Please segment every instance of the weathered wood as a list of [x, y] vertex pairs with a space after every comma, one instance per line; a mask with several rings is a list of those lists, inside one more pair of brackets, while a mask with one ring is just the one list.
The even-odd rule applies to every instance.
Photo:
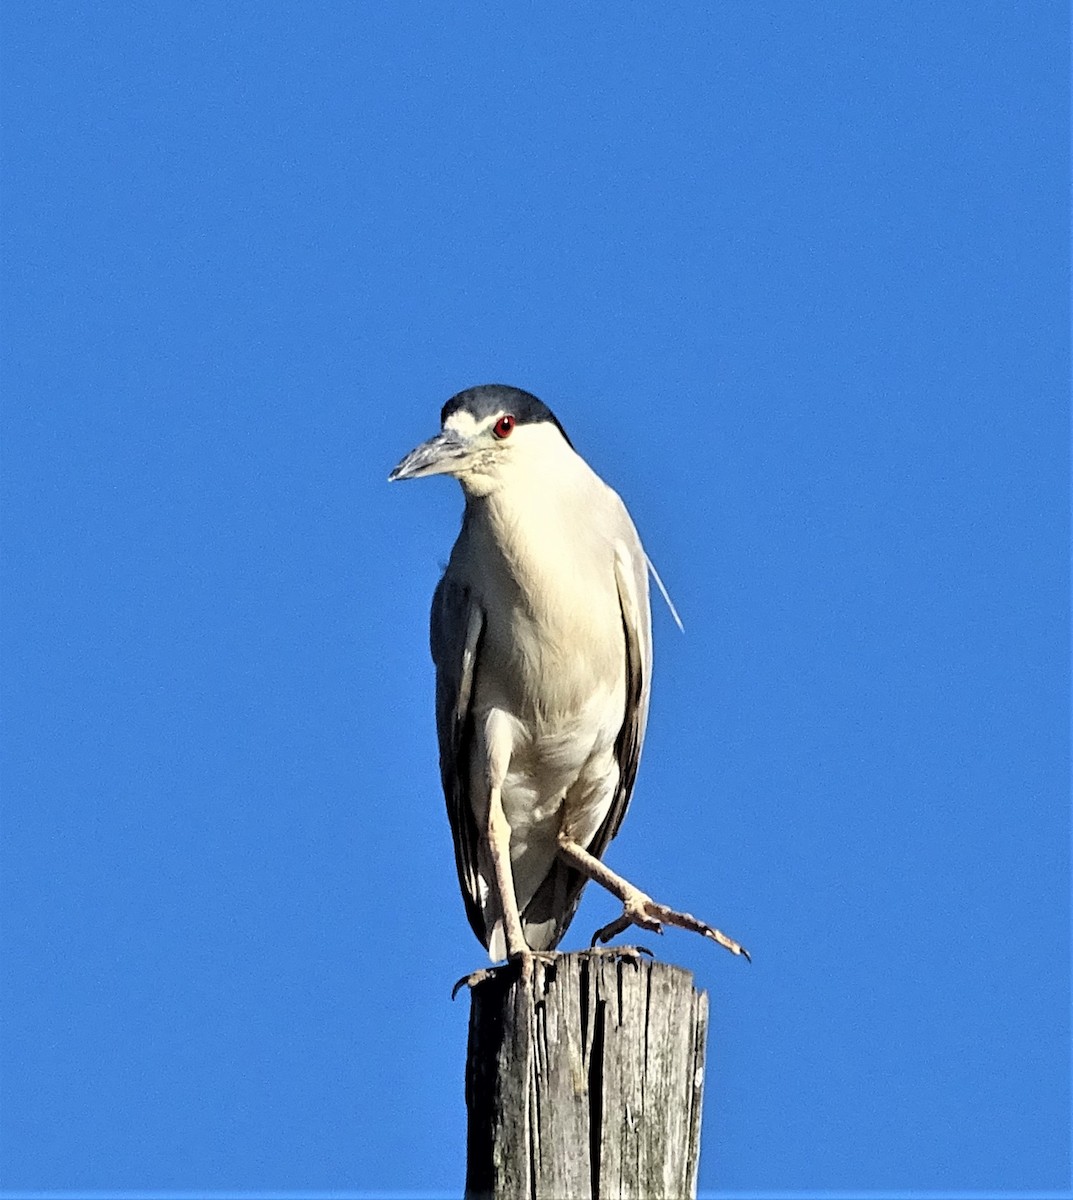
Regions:
[[557, 955], [553, 963], [535, 962], [531, 981], [526, 985], [516, 969], [502, 969], [472, 988], [466, 1080], [468, 1119], [466, 1200], [615, 1200], [694, 1197], [696, 1191], [708, 1002], [685, 969], [643, 958], [622, 960], [604, 951]]

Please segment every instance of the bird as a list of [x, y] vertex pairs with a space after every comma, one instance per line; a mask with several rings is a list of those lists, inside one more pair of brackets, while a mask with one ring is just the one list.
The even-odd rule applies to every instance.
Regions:
[[620, 899], [623, 914], [593, 934], [594, 947], [633, 926], [660, 933], [665, 923], [692, 930], [747, 958], [742, 945], [694, 917], [658, 903], [602, 861], [629, 808], [646, 730], [653, 664], [649, 570], [666, 596], [623, 501], [578, 454], [557, 416], [533, 394], [515, 387], [491, 383], [460, 391], [442, 406], [440, 432], [408, 453], [389, 474], [390, 482], [443, 475], [457, 479], [466, 499], [461, 529], [432, 598], [430, 644], [436, 679], [436, 717], [441, 777], [453, 840], [457, 872], [468, 921], [494, 963], [554, 952], [575, 914], [585, 885], [592, 880]]

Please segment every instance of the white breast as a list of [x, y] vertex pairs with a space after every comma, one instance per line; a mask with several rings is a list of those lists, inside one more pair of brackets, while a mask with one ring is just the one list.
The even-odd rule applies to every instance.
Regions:
[[[615, 544], [601, 529], [621, 533], [621, 501], [573, 454], [565, 465], [571, 478], [512, 477], [510, 486], [470, 504], [451, 568], [463, 576], [486, 616], [475, 686], [474, 716], [478, 722], [494, 707], [509, 717], [513, 743], [503, 794], [504, 811], [512, 831], [511, 848], [518, 905], [524, 908], [552, 865], [566, 796], [572, 829], [584, 845], [591, 839], [610, 805], [619, 776], [614, 747], [623, 722], [626, 693], [626, 647], [614, 568]], [[474, 777], [474, 798], [481, 791]]]

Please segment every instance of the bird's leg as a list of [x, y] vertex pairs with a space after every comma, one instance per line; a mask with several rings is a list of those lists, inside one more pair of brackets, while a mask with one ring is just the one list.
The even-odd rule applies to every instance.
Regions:
[[[480, 830], [480, 851], [483, 871], [490, 872], [504, 933], [507, 963], [519, 970], [523, 986], [532, 987], [536, 960], [553, 963], [557, 956], [553, 953], [532, 950], [526, 941], [515, 890], [510, 852], [511, 828], [503, 807], [502, 789], [509, 765], [512, 748], [512, 729], [509, 721], [501, 711], [492, 709], [484, 722], [482, 748], [487, 789], [487, 810], [477, 813]], [[480, 970], [459, 980], [452, 991], [452, 999], [463, 986], [474, 987], [504, 968], [493, 967]]]
[[488, 853], [491, 862], [503, 921], [506, 943], [507, 959], [512, 960], [530, 952], [525, 939], [515, 892], [510, 854], [510, 840], [511, 830], [503, 810], [500, 787], [493, 786], [490, 793], [488, 817], [485, 836]]
[[[500, 782], [492, 782], [489, 791], [488, 810], [482, 832], [482, 849], [486, 857], [486, 866], [490, 864], [504, 930], [509, 967], [497, 966], [483, 968], [464, 976], [455, 983], [451, 993], [452, 1000], [463, 986], [473, 988], [503, 970], [518, 966], [524, 984], [531, 985], [533, 976], [533, 961], [536, 956], [526, 942], [516, 898], [510, 854], [510, 826], [503, 811]], [[495, 757], [489, 755], [490, 769]]]
[[611, 870], [603, 862], [561, 832], [558, 841], [559, 856], [593, 881], [601, 885], [622, 901], [625, 910], [619, 918], [598, 930], [593, 936], [592, 943], [605, 942], [626, 930], [631, 924], [661, 934], [663, 924], [673, 925], [702, 935], [716, 942], [735, 954], [750, 958], [748, 952], [738, 943], [690, 914], [678, 912], [657, 902]]
[[502, 787], [508, 770], [513, 743], [510, 721], [500, 710], [493, 709], [486, 718], [484, 736], [487, 769], [488, 805], [484, 833], [485, 844], [490, 861], [502, 917], [508, 961], [518, 959], [530, 953], [521, 922], [514, 884], [510, 850], [511, 829], [503, 808]]

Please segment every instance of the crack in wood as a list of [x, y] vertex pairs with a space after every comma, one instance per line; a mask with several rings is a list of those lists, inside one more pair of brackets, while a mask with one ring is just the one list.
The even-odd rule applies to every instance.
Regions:
[[590, 1057], [588, 1102], [589, 1100], [589, 1167], [591, 1190], [591, 1200], [600, 1200], [600, 1183], [602, 1157], [604, 1074], [604, 1046], [606, 1011], [606, 1002], [596, 997], [594, 1012], [593, 1035]]

